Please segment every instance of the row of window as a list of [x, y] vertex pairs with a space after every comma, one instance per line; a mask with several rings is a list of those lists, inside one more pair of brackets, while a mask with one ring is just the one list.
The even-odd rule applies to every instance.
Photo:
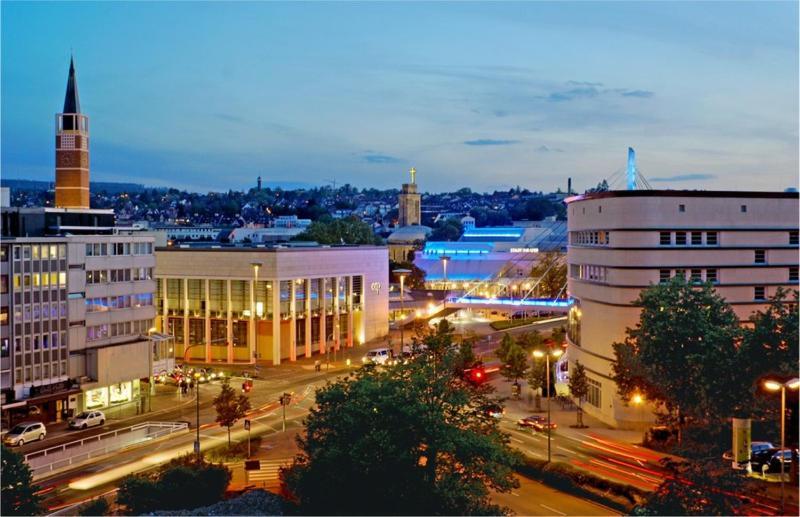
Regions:
[[142, 320], [128, 321], [117, 323], [96, 325], [87, 327], [86, 341], [95, 341], [112, 337], [132, 335], [146, 335], [152, 326], [152, 320]]
[[51, 333], [44, 333], [40, 335], [26, 336], [22, 337], [17, 335], [14, 339], [14, 349], [15, 353], [21, 353], [24, 345], [24, 351], [27, 352], [40, 350], [57, 349], [59, 346], [66, 347], [66, 332], [53, 332]]
[[45, 319], [50, 319], [65, 318], [67, 315], [67, 306], [66, 302], [55, 302], [51, 303], [16, 305], [14, 307], [14, 323], [24, 322], [39, 321]]
[[87, 243], [85, 249], [86, 256], [117, 256], [140, 255], [153, 255], [153, 243], [147, 242], [122, 242], [120, 243]]
[[49, 379], [52, 371], [52, 377], [67, 376], [67, 361], [61, 361], [60, 363], [56, 361], [52, 363], [52, 367], [48, 364], [41, 365], [27, 366], [24, 369], [24, 380], [22, 377], [23, 368], [15, 368], [15, 384], [30, 383], [28, 382], [44, 379]]
[[138, 268], [132, 268], [104, 270], [96, 270], [86, 271], [86, 284], [95, 284], [123, 282], [149, 280], [153, 278], [153, 268], [140, 267]]
[[601, 383], [587, 376], [587, 380], [588, 388], [586, 398], [586, 402], [593, 406], [597, 408], [601, 408], [602, 397], [601, 399], [602, 392], [601, 390], [602, 386]]
[[580, 264], [582, 265], [570, 264], [570, 277], [572, 278], [597, 282], [607, 282], [608, 268], [604, 266], [588, 265]]
[[[706, 269], [694, 268], [689, 270], [689, 282], [699, 283], [708, 282], [714, 284], [718, 283], [718, 270], [715, 268]], [[677, 269], [673, 270], [667, 269], [661, 269], [659, 272], [659, 283], [666, 283], [670, 281], [670, 279], [676, 277], [686, 279], [687, 269]]]
[[86, 312], [104, 312], [112, 310], [132, 308], [136, 308], [153, 305], [153, 293], [142, 293], [144, 294], [123, 295], [119, 296], [92, 298], [85, 299]]
[[607, 246], [609, 243], [609, 232], [605, 231], [575, 231], [570, 233], [570, 242], [574, 245], [594, 245]]
[[13, 246], [13, 260], [19, 260], [21, 259], [26, 260], [34, 259], [33, 260], [66, 259], [66, 244], [35, 244], [33, 245], [19, 245]]
[[[671, 232], [667, 231], [659, 232], [659, 244], [662, 246], [668, 246], [672, 245], [679, 246], [717, 246], [719, 243], [718, 236], [718, 232], [714, 231], [703, 232], [701, 231], [693, 231], [689, 232], [681, 231]], [[705, 234], [705, 240], [702, 238]]]
[[61, 272], [25, 273], [26, 274], [16, 273], [13, 276], [13, 282], [14, 290], [27, 289], [33, 287], [37, 288], [41, 287], [48, 288], [61, 288], [66, 287], [67, 281], [67, 277], [66, 272], [62, 271]]

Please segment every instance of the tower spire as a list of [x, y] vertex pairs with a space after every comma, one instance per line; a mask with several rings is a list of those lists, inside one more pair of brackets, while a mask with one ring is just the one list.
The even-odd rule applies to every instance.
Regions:
[[64, 104], [63, 113], [81, 113], [80, 109], [80, 105], [73, 58], [71, 55], [69, 72]]

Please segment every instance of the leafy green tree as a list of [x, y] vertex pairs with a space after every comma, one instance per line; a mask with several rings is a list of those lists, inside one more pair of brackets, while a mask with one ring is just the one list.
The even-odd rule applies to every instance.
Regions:
[[451, 218], [443, 221], [440, 221], [436, 224], [428, 238], [431, 241], [455, 241], [459, 239], [463, 232], [463, 226], [459, 219]]
[[532, 330], [532, 331], [517, 335], [515, 342], [524, 350], [528, 352], [541, 347], [544, 341], [544, 340], [541, 334], [538, 330]]
[[540, 254], [541, 258], [537, 264], [531, 269], [530, 276], [533, 277], [538, 284], [538, 296], [546, 298], [554, 298], [560, 295], [563, 296], [566, 291], [564, 288], [567, 282], [567, 265], [565, 260], [563, 254], [556, 252], [548, 252]]
[[359, 219], [351, 216], [346, 218], [338, 219], [333, 219], [329, 217], [323, 217], [319, 220], [314, 222], [302, 233], [293, 238], [294, 241], [314, 241], [320, 244], [379, 244], [383, 242], [379, 237], [375, 236], [370, 226]]
[[32, 474], [28, 465], [24, 460], [23, 456], [7, 448], [3, 444], [0, 448], [0, 483], [2, 496], [0, 498], [1, 515], [41, 515], [44, 511], [41, 505], [41, 499], [36, 493], [40, 488], [33, 484]]
[[551, 335], [552, 340], [555, 342], [556, 346], [560, 346], [564, 343], [566, 335], [566, 328], [562, 325], [552, 330]]
[[399, 283], [400, 279], [393, 271], [397, 269], [406, 269], [412, 271], [404, 278], [404, 288], [409, 289], [423, 289], [424, 287], [426, 274], [425, 271], [413, 264], [413, 262], [396, 262], [390, 260], [389, 267], [393, 282]]
[[455, 372], [456, 350], [449, 325], [441, 325], [436, 331], [423, 337], [427, 351], [408, 363], [383, 369], [363, 368], [318, 390], [314, 407], [305, 422], [305, 432], [297, 441], [301, 451], [289, 468], [282, 470], [281, 475], [301, 514], [356, 515], [447, 515], [500, 514], [505, 510], [490, 503], [490, 490], [506, 492], [516, 485], [512, 470], [520, 456], [509, 447], [509, 437], [500, 431], [497, 421], [481, 410], [494, 402], [488, 398], [490, 386], [473, 387]]
[[516, 383], [519, 379], [524, 377], [528, 369], [528, 354], [517, 343], [513, 343], [505, 357], [503, 366], [500, 373], [507, 379]]
[[588, 393], [589, 387], [585, 367], [576, 359], [573, 370], [570, 372], [568, 385], [571, 395], [576, 398], [578, 403], [577, 420], [576, 425], [580, 428], [584, 427], [583, 422], [583, 416], [582, 403]]
[[508, 333], [504, 333], [499, 346], [495, 351], [495, 355], [499, 358], [501, 362], [505, 363], [508, 355], [511, 349], [515, 343], [514, 338]]
[[110, 510], [108, 502], [105, 497], [100, 496], [82, 505], [77, 510], [77, 514], [80, 516], [103, 516], [108, 515]]
[[132, 515], [140, 515], [158, 510], [161, 503], [161, 492], [157, 482], [146, 476], [138, 475], [125, 477], [120, 484], [116, 499], [118, 505], [124, 506], [127, 510], [127, 514]]
[[251, 407], [250, 400], [246, 395], [236, 392], [230, 385], [229, 378], [225, 377], [223, 381], [220, 393], [213, 399], [213, 404], [216, 410], [216, 422], [227, 428], [228, 440], [228, 447], [231, 443], [230, 431], [232, 426], [240, 419], [244, 417]]
[[541, 404], [541, 394], [546, 384], [546, 365], [545, 361], [539, 360], [533, 360], [527, 375], [526, 380], [530, 389], [534, 391], [535, 405], [536, 412], [542, 411]]
[[615, 360], [612, 367], [620, 396], [626, 401], [638, 389], [650, 400], [662, 403], [677, 421], [680, 428], [685, 416], [697, 422], [723, 421], [730, 417], [741, 402], [741, 394], [730, 381], [730, 375], [720, 375], [720, 372], [733, 372], [737, 365], [737, 346], [741, 333], [737, 317], [731, 308], [713, 289], [710, 284], [698, 285], [689, 284], [683, 279], [677, 278], [665, 284], [655, 285], [641, 292], [636, 304], [641, 307], [640, 319], [635, 328], [628, 329], [624, 343], [614, 343]]

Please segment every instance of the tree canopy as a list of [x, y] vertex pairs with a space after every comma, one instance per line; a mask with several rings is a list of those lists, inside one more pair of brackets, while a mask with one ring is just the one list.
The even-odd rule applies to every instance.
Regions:
[[451, 218], [437, 222], [428, 238], [431, 241], [455, 241], [459, 239], [463, 232], [463, 226], [459, 219]]
[[229, 447], [231, 442], [230, 433], [231, 427], [240, 419], [246, 415], [251, 406], [249, 398], [243, 394], [237, 394], [235, 390], [230, 386], [230, 379], [227, 377], [223, 379], [220, 393], [213, 399], [213, 404], [217, 413], [215, 421], [222, 426], [227, 428]]
[[330, 245], [335, 244], [378, 244], [382, 243], [381, 239], [374, 234], [370, 226], [355, 217], [350, 217], [339, 219], [334, 219], [327, 217], [322, 217], [317, 221], [312, 222], [310, 226], [302, 233], [294, 237], [292, 240], [297, 241], [314, 241], [320, 244]]
[[560, 295], [563, 296], [567, 290], [564, 287], [567, 281], [567, 265], [565, 260], [563, 254], [556, 252], [548, 252], [540, 255], [540, 260], [531, 270], [530, 274], [538, 284], [538, 296], [546, 298], [554, 298]]
[[383, 368], [364, 368], [317, 391], [315, 406], [305, 422], [305, 433], [297, 439], [301, 451], [292, 465], [281, 473], [290, 494], [296, 500], [301, 514], [400, 515], [438, 515], [499, 514], [505, 510], [490, 503], [489, 490], [508, 491], [516, 485], [511, 468], [520, 458], [509, 446], [508, 437], [499, 430], [497, 422], [482, 409], [492, 404], [489, 386], [474, 387], [464, 380], [454, 367], [458, 354], [447, 324], [423, 338], [427, 350], [409, 363]]
[[2, 445], [0, 449], [0, 479], [2, 496], [0, 499], [1, 515], [38, 515], [43, 513], [40, 497], [35, 493], [40, 489], [33, 482], [31, 470], [21, 454], [16, 453]]

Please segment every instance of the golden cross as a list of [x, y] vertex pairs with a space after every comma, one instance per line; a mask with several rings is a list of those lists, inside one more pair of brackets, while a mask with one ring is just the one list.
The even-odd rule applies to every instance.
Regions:
[[416, 169], [413, 167], [409, 170], [411, 177], [411, 183], [414, 184], [415, 182], [416, 173]]

